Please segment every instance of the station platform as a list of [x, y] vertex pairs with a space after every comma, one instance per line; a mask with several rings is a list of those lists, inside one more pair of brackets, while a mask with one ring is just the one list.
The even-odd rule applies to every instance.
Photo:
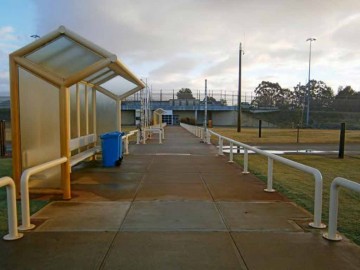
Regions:
[[68, 201], [55, 200], [32, 216], [32, 222], [37, 225], [35, 229], [26, 233], [22, 239], [10, 242], [0, 241], [0, 269], [226, 269], [360, 269], [360, 247], [345, 239], [340, 242], [330, 242], [321, 237], [323, 230], [313, 229], [306, 225], [313, 219], [311, 214], [277, 192], [269, 193], [264, 192], [265, 184], [251, 174], [242, 174], [242, 168], [234, 163], [228, 163], [226, 157], [218, 156], [216, 146], [205, 144], [182, 128], [167, 126], [164, 143], [159, 145], [156, 135], [144, 145], [130, 144], [130, 155], [125, 156], [120, 167], [103, 168], [100, 161], [85, 162], [72, 169], [72, 199]]

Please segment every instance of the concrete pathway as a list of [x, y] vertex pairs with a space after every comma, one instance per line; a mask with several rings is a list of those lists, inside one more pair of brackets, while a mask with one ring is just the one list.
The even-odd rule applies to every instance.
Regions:
[[310, 229], [307, 224], [312, 218], [310, 214], [279, 194], [263, 192], [265, 185], [251, 174], [243, 175], [240, 166], [228, 163], [224, 157], [218, 156], [215, 146], [204, 144], [181, 127], [167, 127], [165, 144], [159, 145], [156, 137], [145, 145], [132, 145], [130, 149], [131, 155], [125, 157], [121, 166], [114, 168], [102, 168], [99, 162], [84, 163], [73, 170], [72, 179], [73, 199], [69, 201], [54, 201], [34, 215], [31, 220], [38, 225], [33, 231], [26, 233], [23, 239], [11, 242], [0, 241], [0, 269], [225, 269], [360, 269], [360, 248], [347, 240], [340, 242], [328, 242], [322, 238], [319, 230]]

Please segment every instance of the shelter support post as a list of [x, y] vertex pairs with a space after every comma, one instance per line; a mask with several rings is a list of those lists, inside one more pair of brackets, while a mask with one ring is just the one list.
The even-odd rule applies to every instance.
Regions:
[[[77, 122], [76, 120], [77, 134], [78, 139], [81, 135], [81, 122], [80, 105], [80, 93], [79, 84], [76, 84], [76, 116]], [[77, 152], [80, 153], [80, 149], [78, 149]]]
[[120, 133], [121, 131], [121, 100], [116, 100], [116, 109], [117, 113], [116, 111], [117, 115], [116, 113], [117, 117], [117, 129]]
[[85, 86], [85, 125], [86, 133], [84, 134], [89, 135], [89, 112], [88, 95], [88, 87], [86, 83]]
[[[93, 128], [93, 132], [91, 133], [96, 134], [97, 134], [97, 130], [96, 121], [97, 121], [96, 116], [96, 89], [94, 88], [92, 88], [92, 113], [93, 113], [92, 117], [93, 125], [92, 124]], [[94, 146], [96, 146], [96, 143], [94, 143]]]
[[63, 199], [71, 199], [70, 175], [71, 168], [69, 160], [70, 160], [71, 153], [69, 148], [70, 138], [70, 97], [69, 88], [62, 86], [60, 89], [60, 93], [59, 97], [60, 103], [60, 140], [61, 156], [67, 158], [67, 161], [61, 165], [61, 184], [63, 191]]
[[12, 138], [12, 155], [13, 173], [13, 177], [15, 184], [17, 197], [19, 195], [20, 189], [20, 181], [22, 165], [21, 154], [21, 145], [20, 122], [20, 112], [19, 89], [19, 74], [18, 67], [13, 57], [11, 55], [9, 60], [10, 76], [10, 85], [11, 93], [10, 91], [11, 99], [11, 124], [12, 130], [11, 134]]

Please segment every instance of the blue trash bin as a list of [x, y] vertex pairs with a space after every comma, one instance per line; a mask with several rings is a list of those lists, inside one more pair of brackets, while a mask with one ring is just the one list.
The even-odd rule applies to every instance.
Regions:
[[120, 165], [122, 158], [122, 136], [125, 134], [122, 132], [111, 132], [103, 134], [100, 137], [102, 141], [101, 143], [102, 147], [102, 163], [104, 167], [111, 167]]

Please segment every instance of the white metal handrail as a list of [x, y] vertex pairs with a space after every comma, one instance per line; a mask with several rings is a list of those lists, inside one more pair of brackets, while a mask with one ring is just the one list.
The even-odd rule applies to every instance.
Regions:
[[204, 131], [204, 128], [199, 126], [189, 125], [184, 123], [180, 123], [180, 127], [181, 126], [191, 133], [200, 138], [201, 138], [201, 140], [209, 144], [210, 144], [210, 141], [209, 130]]
[[339, 241], [343, 238], [338, 234], [336, 233], [337, 231], [338, 203], [338, 199], [339, 187], [343, 187], [360, 193], [360, 183], [357, 183], [344, 178], [338, 177], [337, 177], [331, 182], [330, 192], [329, 215], [328, 232], [323, 234], [323, 237], [329, 240], [338, 241]]
[[30, 177], [35, 174], [43, 171], [66, 162], [68, 158], [64, 157], [63, 157], [58, 159], [41, 164], [27, 169], [22, 173], [21, 178], [21, 200], [22, 220], [22, 224], [23, 225], [19, 226], [19, 230], [24, 231], [32, 229], [36, 226], [30, 223], [30, 213], [29, 190], [28, 183]]
[[[138, 134], [138, 130], [133, 130], [131, 131], [127, 134], [124, 136], [122, 136], [122, 140], [124, 144], [125, 151], [124, 154], [128, 155], [129, 153], [129, 137], [130, 137], [136, 134], [137, 132]], [[137, 137], [138, 139], [138, 136]]]
[[206, 135], [206, 140], [209, 144], [211, 134], [218, 137], [219, 145], [219, 155], [223, 155], [223, 142], [227, 140], [230, 144], [230, 153], [229, 158], [232, 163], [233, 153], [233, 148], [232, 146], [236, 145], [244, 148], [244, 173], [248, 173], [248, 152], [249, 150], [264, 156], [268, 157], [268, 164], [267, 185], [266, 192], [274, 192], [273, 185], [272, 187], [273, 179], [273, 159], [284, 164], [302, 171], [313, 175], [315, 180], [314, 209], [314, 221], [309, 224], [311, 227], [318, 228], [324, 228], [327, 226], [321, 222], [322, 210], [322, 196], [323, 180], [321, 172], [317, 169], [294, 161], [287, 159], [257, 148], [248, 145], [234, 140], [230, 138], [223, 136], [208, 129], [204, 130], [205, 129], [201, 127], [191, 126], [186, 124], [182, 124], [183, 127], [192, 133], [196, 135], [197, 129], [203, 129], [202, 133]]
[[2, 238], [5, 240], [15, 240], [23, 237], [23, 234], [19, 233], [18, 230], [17, 214], [16, 197], [16, 193], [15, 184], [12, 178], [5, 176], [7, 177], [4, 177], [0, 178], [0, 187], [2, 187], [6, 186], [7, 194], [7, 202], [8, 224], [8, 229], [9, 233]]

